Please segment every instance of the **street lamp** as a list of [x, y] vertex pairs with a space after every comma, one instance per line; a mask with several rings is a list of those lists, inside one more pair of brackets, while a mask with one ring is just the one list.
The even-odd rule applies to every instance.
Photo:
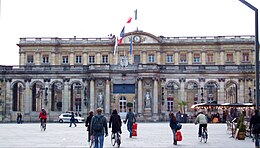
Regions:
[[247, 6], [251, 9], [255, 11], [255, 77], [256, 93], [255, 91], [256, 95], [256, 109], [259, 109], [259, 50], [258, 33], [258, 9], [246, 1], [244, 0], [238, 0]]

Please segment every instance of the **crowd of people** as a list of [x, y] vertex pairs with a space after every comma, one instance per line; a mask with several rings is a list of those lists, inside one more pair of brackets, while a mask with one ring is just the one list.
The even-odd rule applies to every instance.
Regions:
[[[113, 137], [117, 133], [122, 134], [121, 126], [122, 128], [122, 122], [121, 118], [116, 109], [113, 110], [108, 122], [106, 118], [102, 113], [103, 109], [98, 107], [96, 110], [96, 114], [92, 111], [89, 112], [85, 123], [88, 133], [88, 143], [93, 138], [96, 147], [103, 148], [104, 140], [105, 137], [108, 136], [108, 128], [112, 128], [111, 132]], [[202, 132], [202, 128], [207, 129], [207, 124], [214, 120], [218, 120], [218, 122], [228, 120], [223, 115], [221, 120], [219, 114], [213, 114], [209, 121], [209, 116], [203, 111], [199, 111], [194, 121], [195, 125], [199, 123], [198, 133], [198, 137], [201, 137]], [[249, 128], [251, 129], [254, 136], [255, 142], [255, 148], [259, 148], [260, 121], [260, 117], [259, 110], [255, 110], [250, 119], [250, 124]], [[178, 130], [178, 124], [180, 121], [181, 113], [177, 112], [175, 116], [172, 112], [169, 115], [169, 125], [173, 135], [173, 144], [177, 146], [177, 141], [176, 134]], [[127, 124], [127, 129], [129, 133], [129, 138], [132, 138], [133, 131], [132, 129], [133, 125], [136, 121], [135, 115], [129, 107], [126, 117], [123, 121], [124, 124]], [[39, 115], [39, 119], [41, 124], [46, 123], [47, 117], [47, 113], [43, 107]], [[20, 112], [17, 116], [17, 123], [22, 123], [22, 116]], [[74, 113], [72, 112], [70, 127], [73, 124], [77, 126], [74, 121]], [[228, 114], [225, 111], [224, 114]], [[240, 114], [244, 114], [242, 111]], [[107, 126], [107, 122], [108, 124], [110, 126]]]

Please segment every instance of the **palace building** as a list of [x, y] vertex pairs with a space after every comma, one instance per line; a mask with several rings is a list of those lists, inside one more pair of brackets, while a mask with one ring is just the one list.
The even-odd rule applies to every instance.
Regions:
[[[254, 79], [255, 75], [254, 71], [255, 63], [254, 36], [220, 36], [186, 37], [170, 37], [158, 36], [142, 31], [127, 32], [122, 42], [114, 52], [116, 37], [94, 38], [20, 38], [19, 46], [19, 66], [0, 66], [0, 122], [15, 122], [17, 113], [22, 113], [24, 121], [32, 122], [38, 120], [38, 115], [41, 108], [45, 108], [49, 115], [49, 121], [57, 121], [60, 114], [67, 111], [76, 111], [86, 118], [88, 111], [94, 111], [99, 107], [103, 108], [104, 114], [109, 116], [115, 107], [122, 116], [128, 111], [128, 107], [132, 107], [139, 121], [161, 121], [167, 119], [169, 112], [176, 112], [180, 110], [189, 114], [193, 113], [192, 105], [205, 102], [222, 104], [227, 103], [254, 103]], [[130, 44], [133, 52], [130, 54]]]

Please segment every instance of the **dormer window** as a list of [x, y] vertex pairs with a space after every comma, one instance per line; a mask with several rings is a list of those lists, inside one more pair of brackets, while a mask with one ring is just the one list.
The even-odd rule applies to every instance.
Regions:
[[34, 59], [33, 55], [27, 55], [27, 63], [32, 64], [30, 63], [34, 63]]

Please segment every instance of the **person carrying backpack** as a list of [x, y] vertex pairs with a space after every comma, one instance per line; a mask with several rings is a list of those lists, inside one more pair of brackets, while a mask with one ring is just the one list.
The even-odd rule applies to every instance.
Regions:
[[91, 121], [91, 127], [90, 125], [91, 135], [95, 136], [94, 137], [95, 143], [95, 147], [98, 148], [103, 148], [104, 140], [104, 134], [106, 138], [108, 135], [108, 131], [107, 122], [106, 118], [102, 115], [101, 116], [102, 110], [102, 108], [97, 108], [96, 113], [97, 111], [97, 115], [94, 116]]

